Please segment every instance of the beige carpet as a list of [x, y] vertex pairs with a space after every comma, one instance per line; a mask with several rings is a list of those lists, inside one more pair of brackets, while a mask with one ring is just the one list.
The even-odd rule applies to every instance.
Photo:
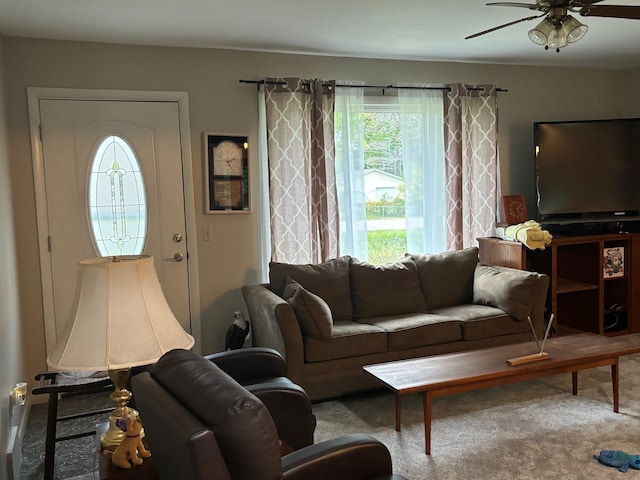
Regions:
[[[626, 474], [600, 464], [591, 456], [603, 449], [618, 449], [640, 455], [640, 354], [621, 358], [620, 414], [613, 413], [610, 368], [582, 371], [579, 377], [580, 388], [578, 397], [571, 396], [571, 374], [439, 398], [434, 401], [434, 415], [431, 457], [424, 456], [422, 403], [418, 394], [404, 397], [402, 433], [395, 432], [394, 396], [385, 391], [314, 404], [314, 411], [318, 419], [316, 442], [348, 433], [369, 433], [385, 443], [391, 451], [395, 470], [412, 480], [477, 480], [481, 479], [510, 480], [579, 480], [640, 479], [640, 471], [630, 469]], [[92, 480], [96, 462], [94, 437], [59, 443], [56, 449], [56, 479]], [[46, 404], [32, 407], [23, 447], [24, 461], [20, 480], [42, 480]], [[64, 414], [98, 407], [108, 400], [108, 392], [98, 399], [91, 396], [74, 397], [63, 400], [60, 404]], [[77, 420], [93, 427], [98, 420], [91, 418]], [[67, 425], [61, 424], [58, 434], [66, 434]]]
[[314, 404], [314, 411], [318, 419], [316, 442], [347, 433], [368, 433], [385, 443], [391, 452], [395, 471], [413, 480], [473, 480], [480, 479], [528, 480], [557, 479], [567, 480], [640, 478], [640, 470], [629, 470], [626, 474], [598, 463], [592, 456], [603, 449], [617, 449], [640, 455], [640, 354], [620, 358], [620, 414], [613, 413], [610, 367], [580, 372], [578, 397], [571, 395], [571, 375], [567, 374], [439, 398], [434, 401], [431, 457], [424, 454], [424, 430], [421, 398], [417, 394], [403, 397], [402, 432], [395, 432], [394, 396], [385, 391]]

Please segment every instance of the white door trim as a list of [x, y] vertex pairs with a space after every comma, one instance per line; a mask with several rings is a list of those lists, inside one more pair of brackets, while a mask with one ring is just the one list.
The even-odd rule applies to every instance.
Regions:
[[179, 114], [185, 201], [185, 214], [187, 233], [189, 266], [191, 333], [195, 339], [194, 352], [201, 354], [201, 330], [198, 264], [196, 214], [194, 198], [193, 176], [191, 165], [191, 147], [187, 92], [74, 89], [38, 87], [28, 87], [27, 91], [33, 167], [38, 238], [38, 247], [40, 258], [42, 296], [46, 344], [54, 346], [56, 337], [55, 322], [47, 320], [54, 316], [53, 303], [52, 273], [49, 262], [41, 262], [49, 255], [48, 240], [48, 225], [43, 158], [40, 131], [40, 113], [39, 102], [44, 99], [73, 100], [89, 100], [174, 102], [178, 104]]

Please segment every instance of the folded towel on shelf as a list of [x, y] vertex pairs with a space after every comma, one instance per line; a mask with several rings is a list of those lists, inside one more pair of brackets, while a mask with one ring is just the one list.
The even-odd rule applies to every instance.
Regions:
[[495, 232], [495, 236], [503, 240], [514, 241], [518, 241], [514, 238], [510, 237], [506, 235], [505, 230], [507, 227], [496, 227]]
[[523, 223], [508, 226], [504, 230], [504, 234], [506, 237], [514, 239], [521, 242], [529, 249], [539, 249], [544, 250], [546, 246], [550, 244], [553, 237], [548, 231], [542, 229], [540, 224], [532, 219]]

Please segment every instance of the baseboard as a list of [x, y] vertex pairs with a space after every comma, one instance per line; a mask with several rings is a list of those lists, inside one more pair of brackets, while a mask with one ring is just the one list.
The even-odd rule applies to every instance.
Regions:
[[11, 426], [7, 448], [6, 457], [7, 480], [19, 480], [23, 458], [22, 451], [22, 445], [25, 433], [31, 404], [28, 400], [24, 406], [12, 406], [11, 421]]

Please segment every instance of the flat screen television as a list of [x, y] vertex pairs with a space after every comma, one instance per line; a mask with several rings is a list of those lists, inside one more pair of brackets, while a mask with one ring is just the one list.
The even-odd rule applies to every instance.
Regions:
[[537, 204], [538, 221], [550, 230], [559, 230], [560, 226], [566, 226], [571, 230], [566, 233], [590, 233], [585, 230], [625, 231], [638, 228], [640, 224], [640, 118], [554, 122], [535, 122], [534, 128]]

